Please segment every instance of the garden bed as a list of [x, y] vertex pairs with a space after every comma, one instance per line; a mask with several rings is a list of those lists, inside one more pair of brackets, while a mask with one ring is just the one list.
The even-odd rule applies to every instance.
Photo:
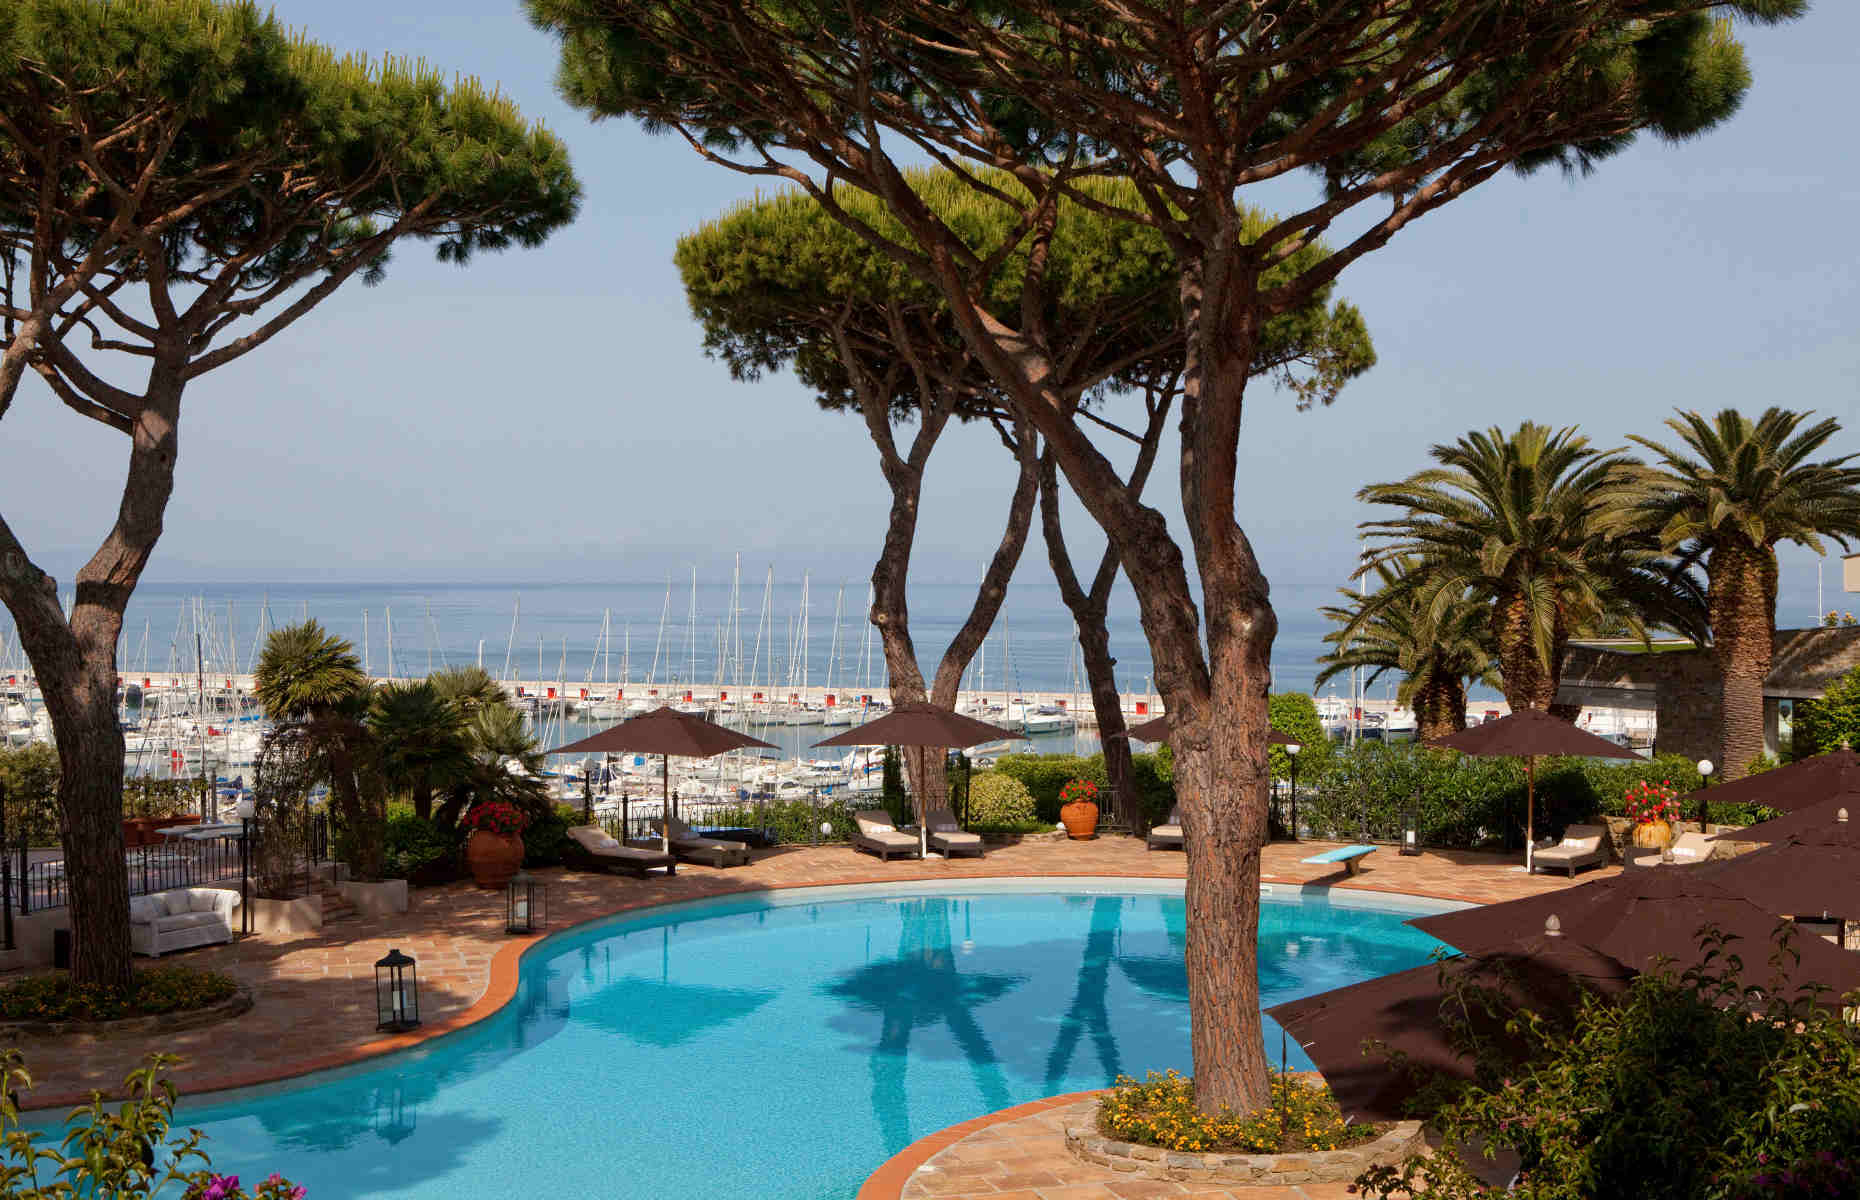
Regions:
[[1176, 1182], [1276, 1186], [1352, 1180], [1369, 1166], [1398, 1162], [1417, 1147], [1420, 1135], [1419, 1122], [1356, 1124], [1345, 1121], [1319, 1076], [1275, 1074], [1271, 1082], [1272, 1103], [1266, 1110], [1242, 1115], [1225, 1110], [1211, 1117], [1196, 1109], [1191, 1080], [1172, 1071], [1152, 1074], [1142, 1083], [1124, 1077], [1098, 1104], [1093, 1120], [1070, 1124], [1065, 1131], [1068, 1150], [1081, 1160], [1123, 1172]]
[[74, 988], [66, 971], [31, 976], [0, 989], [0, 1038], [19, 1036], [40, 1037], [82, 1033], [100, 1037], [137, 1036], [195, 1028], [238, 1016], [253, 1007], [254, 999], [250, 989], [228, 975], [180, 966], [138, 968], [130, 995], [126, 996], [101, 989]]

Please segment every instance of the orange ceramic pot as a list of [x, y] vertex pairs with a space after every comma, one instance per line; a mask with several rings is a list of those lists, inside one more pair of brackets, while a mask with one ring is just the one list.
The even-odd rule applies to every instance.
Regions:
[[1668, 822], [1662, 820], [1635, 824], [1633, 832], [1633, 842], [1635, 846], [1643, 848], [1663, 848], [1669, 845], [1673, 838], [1672, 827]]
[[466, 844], [466, 861], [477, 886], [488, 889], [502, 888], [521, 866], [524, 856], [524, 845], [520, 836], [494, 833], [482, 829], [472, 833]]
[[1070, 803], [1062, 807], [1060, 813], [1061, 819], [1072, 839], [1087, 839], [1095, 836], [1095, 830], [1099, 815], [1098, 805], [1089, 801], [1080, 800]]

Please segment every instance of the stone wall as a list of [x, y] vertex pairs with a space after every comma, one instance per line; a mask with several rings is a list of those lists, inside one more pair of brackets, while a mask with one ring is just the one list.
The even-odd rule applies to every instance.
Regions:
[[[1566, 703], [1654, 709], [1657, 722], [1656, 752], [1679, 754], [1689, 758], [1715, 758], [1719, 753], [1721, 718], [1718, 672], [1709, 649], [1646, 654], [1577, 646], [1565, 653], [1559, 701]], [[1860, 664], [1860, 627], [1777, 630], [1771, 672], [1766, 679], [1766, 739], [1773, 753], [1778, 726], [1777, 701], [1818, 698], [1834, 680]]]

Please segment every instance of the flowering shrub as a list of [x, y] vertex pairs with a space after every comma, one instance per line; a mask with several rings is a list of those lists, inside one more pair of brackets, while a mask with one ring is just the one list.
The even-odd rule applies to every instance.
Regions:
[[1035, 801], [1027, 787], [1018, 780], [997, 770], [976, 773], [971, 780], [967, 814], [971, 826], [989, 827], [1035, 820]]
[[1077, 802], [1086, 802], [1096, 805], [1098, 797], [1098, 786], [1089, 780], [1074, 778], [1065, 784], [1059, 795], [1059, 800], [1062, 807]]
[[1676, 790], [1664, 779], [1658, 786], [1643, 780], [1625, 790], [1624, 809], [1627, 818], [1639, 824], [1648, 824], [1656, 821], [1675, 822], [1682, 818]]
[[161, 966], [136, 970], [129, 991], [93, 985], [74, 986], [65, 972], [27, 977], [0, 989], [0, 1019], [40, 1021], [106, 1021], [129, 1017], [203, 1008], [232, 996], [238, 986], [229, 976], [184, 966]]
[[275, 1173], [268, 1177], [249, 1195], [241, 1189], [239, 1177], [205, 1174], [205, 1178], [197, 1178], [183, 1194], [182, 1200], [305, 1200], [307, 1188], [296, 1185]]
[[480, 831], [509, 836], [520, 836], [529, 824], [529, 817], [515, 806], [505, 801], [493, 800], [476, 803], [465, 815], [460, 824], [464, 829], [474, 832]]
[[164, 1073], [178, 1058], [155, 1054], [124, 1080], [122, 1103], [107, 1102], [95, 1090], [89, 1103], [68, 1113], [61, 1136], [22, 1127], [18, 1098], [32, 1088], [31, 1077], [17, 1048], [0, 1051], [0, 1196], [25, 1200], [146, 1200], [179, 1194], [183, 1200], [305, 1200], [306, 1191], [274, 1173], [249, 1194], [241, 1190], [238, 1177], [214, 1175], [198, 1129], [170, 1137], [176, 1089]]
[[1383, 1127], [1346, 1123], [1328, 1089], [1309, 1086], [1290, 1074], [1275, 1074], [1271, 1080], [1271, 1106], [1242, 1116], [1224, 1108], [1212, 1117], [1197, 1109], [1190, 1079], [1173, 1070], [1163, 1073], [1151, 1072], [1143, 1082], [1120, 1076], [1113, 1091], [1099, 1103], [1099, 1131], [1115, 1139], [1187, 1152], [1230, 1150], [1246, 1153], [1334, 1150], [1379, 1136]]

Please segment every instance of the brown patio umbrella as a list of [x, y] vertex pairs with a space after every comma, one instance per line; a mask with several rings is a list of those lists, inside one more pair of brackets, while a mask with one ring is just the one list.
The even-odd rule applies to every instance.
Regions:
[[[1169, 717], [1161, 716], [1131, 727], [1126, 730], [1126, 736], [1134, 739], [1152, 743], [1166, 741], [1169, 736]], [[1286, 735], [1274, 728], [1269, 728], [1268, 743], [1273, 744], [1287, 745], [1296, 744], [1296, 739]]]
[[[1007, 738], [1026, 740], [1026, 734], [980, 721], [928, 703], [904, 703], [896, 706], [887, 715], [814, 744], [815, 748], [866, 746], [874, 745], [964, 749]], [[927, 852], [927, 830], [924, 826], [925, 814], [919, 811], [920, 853]]]
[[1729, 860], [1709, 862], [1694, 869], [1715, 883], [1773, 913], [1826, 920], [1831, 918], [1860, 919], [1860, 839], [1848, 842], [1815, 842], [1799, 836]]
[[[1779, 916], [1695, 867], [1662, 867], [1628, 872], [1616, 877], [1529, 898], [1411, 920], [1409, 924], [1466, 952], [1480, 954], [1503, 948], [1528, 931], [1543, 931], [1549, 918], [1555, 916], [1563, 936], [1640, 971], [1664, 956], [1682, 970], [1700, 959], [1699, 931], [1708, 924], [1739, 939], [1732, 950], [1744, 959], [1746, 984], [1769, 985], [1772, 972], [1768, 962]], [[1801, 957], [1782, 976], [1786, 987], [1812, 982], [1832, 988], [1837, 996], [1860, 987], [1860, 956], [1839, 950], [1816, 938], [1799, 938], [1794, 945]]]
[[[669, 788], [669, 756], [707, 758], [739, 749], [776, 747], [696, 715], [681, 712], [666, 705], [575, 742], [550, 750], [549, 754], [592, 753], [648, 753], [662, 756], [663, 815], [674, 816]], [[662, 819], [662, 844], [669, 851], [669, 835]]]
[[1737, 803], [1759, 805], [1788, 813], [1819, 804], [1833, 797], [1844, 796], [1854, 801], [1852, 807], [1860, 813], [1860, 753], [1850, 749], [1841, 749], [1712, 787], [1709, 795], [1712, 805]]
[[1430, 745], [1477, 756], [1523, 757], [1527, 767], [1526, 870], [1528, 874], [1533, 867], [1534, 783], [1535, 757], [1542, 755], [1560, 755], [1638, 759], [1636, 753], [1540, 710], [1526, 709], [1434, 741]]
[[[1459, 1024], [1481, 1040], [1515, 1052], [1522, 1044], [1504, 1027], [1507, 1019], [1523, 1008], [1567, 1024], [1586, 992], [1613, 997], [1625, 991], [1635, 972], [1612, 958], [1565, 938], [1538, 935], [1486, 954], [1448, 959], [1272, 1007], [1266, 1010], [1310, 1055], [1345, 1114], [1373, 1120], [1394, 1120], [1408, 1115], [1403, 1106], [1433, 1075], [1472, 1081], [1476, 1063], [1460, 1053], [1450, 1029]], [[1452, 997], [1442, 987], [1442, 972], [1497, 994], [1504, 1006], [1497, 1012], [1455, 1010]], [[1390, 1051], [1405, 1055], [1410, 1070], [1397, 1070], [1385, 1057]], [[1382, 1043], [1382, 1048], [1366, 1048], [1365, 1042]]]
[[1796, 837], [1843, 842], [1856, 837], [1840, 827], [1860, 828], [1842, 819], [1842, 813], [1850, 814], [1856, 821], [1860, 821], [1860, 795], [1838, 794], [1786, 813], [1782, 816], [1743, 828], [1715, 835], [1721, 841], [1778, 843]]

